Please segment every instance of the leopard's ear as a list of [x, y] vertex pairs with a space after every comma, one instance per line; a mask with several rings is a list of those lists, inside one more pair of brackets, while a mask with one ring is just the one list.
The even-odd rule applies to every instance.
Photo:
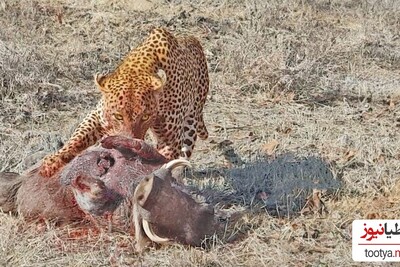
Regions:
[[105, 74], [101, 74], [97, 73], [94, 75], [94, 79], [95, 83], [99, 90], [105, 93], [109, 92], [108, 91], [105, 85], [106, 79], [107, 81], [107, 75]]
[[164, 70], [160, 69], [157, 72], [157, 74], [153, 76], [151, 76], [151, 83], [154, 88], [155, 91], [159, 91], [162, 90], [162, 89], [165, 84], [167, 80], [166, 74]]

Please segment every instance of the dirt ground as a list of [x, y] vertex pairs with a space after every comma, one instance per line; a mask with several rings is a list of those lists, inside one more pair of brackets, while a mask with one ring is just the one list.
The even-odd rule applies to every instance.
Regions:
[[209, 249], [191, 248], [175, 245], [152, 249], [140, 257], [135, 253], [133, 237], [119, 233], [89, 234], [85, 237], [73, 238], [73, 226], [58, 228], [50, 224], [43, 226], [31, 225], [7, 214], [0, 214], [0, 266], [288, 266], [359, 266], [351, 259], [351, 224], [354, 219], [369, 218], [399, 219], [400, 181], [400, 1], [348, 0], [244, 0], [204, 0], [200, 1], [158, 0], [101, 0], [97, 1], [59, 0], [40, 0], [34, 1], [0, 0], [0, 171], [22, 171], [37, 158], [54, 151], [66, 140], [86, 113], [94, 107], [100, 95], [93, 82], [93, 74], [113, 70], [127, 53], [144, 39], [152, 28], [162, 26], [178, 34], [191, 34], [199, 38], [205, 49], [209, 66], [211, 86], [205, 109], [205, 121], [211, 137], [205, 141], [199, 141], [192, 159], [194, 170], [206, 172], [212, 169], [227, 169], [253, 160], [261, 155], [272, 159], [287, 154], [303, 157], [317, 157], [331, 164], [334, 175], [343, 185], [335, 194], [324, 198], [325, 212], [312, 212], [279, 218], [260, 210], [248, 210], [244, 222], [246, 230], [243, 238], [230, 244], [216, 243]]

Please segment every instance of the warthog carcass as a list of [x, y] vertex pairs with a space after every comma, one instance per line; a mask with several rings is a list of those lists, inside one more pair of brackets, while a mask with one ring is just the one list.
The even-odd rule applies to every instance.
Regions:
[[35, 167], [21, 175], [13, 173], [0, 173], [0, 207], [7, 212], [17, 212], [27, 219], [45, 219], [59, 222], [82, 221], [89, 217], [96, 218], [100, 220], [107, 215], [112, 218], [112, 225], [129, 233], [134, 224], [138, 250], [143, 250], [148, 240], [160, 243], [171, 242], [175, 241], [184, 244], [198, 246], [206, 236], [213, 235], [219, 227], [218, 220], [214, 214], [214, 209], [210, 206], [198, 203], [188, 194], [182, 190], [183, 186], [177, 185], [171, 173], [175, 167], [189, 165], [186, 160], [176, 160], [169, 162], [152, 147], [141, 140], [115, 136], [111, 136], [102, 140], [101, 147], [91, 147], [78, 156], [51, 178], [45, 178], [39, 175]]

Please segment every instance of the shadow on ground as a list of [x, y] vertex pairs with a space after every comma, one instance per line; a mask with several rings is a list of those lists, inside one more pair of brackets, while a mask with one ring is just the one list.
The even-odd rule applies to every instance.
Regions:
[[284, 216], [294, 216], [304, 209], [308, 201], [313, 198], [313, 193], [318, 192], [324, 195], [331, 195], [337, 192], [341, 186], [341, 182], [332, 165], [321, 158], [315, 156], [301, 157], [297, 157], [291, 154], [286, 154], [275, 157], [274, 159], [260, 158], [253, 162], [244, 163], [240, 166], [229, 169], [217, 169], [193, 172], [187, 176], [193, 176], [189, 179], [190, 187], [194, 192], [203, 196], [207, 202], [213, 205], [217, 205], [224, 209], [234, 205], [241, 206], [252, 211], [259, 212], [264, 211], [273, 216], [281, 217]]

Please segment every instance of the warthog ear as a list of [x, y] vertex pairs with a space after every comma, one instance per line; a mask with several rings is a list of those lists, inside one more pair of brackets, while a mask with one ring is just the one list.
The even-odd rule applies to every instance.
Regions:
[[159, 91], [162, 90], [162, 89], [165, 84], [167, 80], [167, 77], [165, 71], [161, 69], [160, 68], [157, 72], [157, 74], [153, 76], [151, 76], [151, 83], [154, 88], [155, 91]]
[[106, 88], [106, 83], [108, 75], [104, 74], [95, 73], [94, 78], [95, 83], [99, 90], [105, 93], [109, 92], [108, 91], [107, 86]]
[[[182, 166], [186, 166], [191, 167], [189, 161], [182, 159], [175, 159], [163, 165], [160, 169], [156, 170], [153, 174], [145, 176], [136, 187], [134, 193], [133, 198], [140, 206], [144, 206], [144, 205], [152, 190], [153, 189], [154, 179], [159, 179], [170, 182], [170, 178], [171, 172], [174, 168]], [[167, 183], [167, 186], [171, 186], [170, 183]]]
[[152, 189], [154, 180], [154, 176], [152, 175], [147, 175], [136, 187], [135, 191], [134, 192], [134, 198], [135, 202], [139, 203], [139, 205], [143, 206], [147, 199]]

